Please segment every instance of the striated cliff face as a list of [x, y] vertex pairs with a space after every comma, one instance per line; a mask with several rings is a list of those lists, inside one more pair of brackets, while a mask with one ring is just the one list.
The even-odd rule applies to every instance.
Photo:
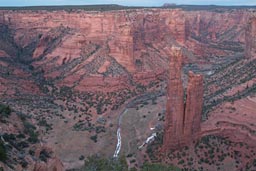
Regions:
[[[0, 24], [8, 27], [13, 37], [13, 43], [7, 48], [0, 49], [0, 56], [15, 56], [14, 51], [18, 54], [21, 59], [33, 66], [36, 72], [42, 72], [43, 78], [59, 86], [66, 84], [80, 90], [90, 88], [95, 85], [100, 88], [104, 88], [107, 84], [104, 78], [114, 79], [118, 78], [125, 79], [128, 77], [133, 80], [138, 74], [142, 78], [155, 78], [159, 70], [167, 70], [168, 56], [163, 49], [168, 48], [174, 45], [185, 49], [184, 63], [201, 62], [209, 63], [208, 58], [214, 56], [229, 56], [238, 51], [243, 51], [244, 37], [245, 30], [244, 26], [251, 14], [249, 11], [245, 10], [221, 11], [222, 12], [208, 11], [186, 11], [179, 9], [137, 9], [133, 10], [126, 10], [99, 12], [97, 11], [85, 11], [79, 10], [70, 12], [64, 11], [46, 11], [42, 10], [34, 11], [16, 11], [0, 10]], [[96, 78], [93, 84], [89, 83], [91, 78]], [[113, 86], [118, 89], [123, 87]], [[204, 56], [200, 59], [196, 56]]]
[[203, 76], [198, 74], [194, 74], [194, 73], [190, 71], [188, 76], [189, 76], [188, 80], [189, 79], [187, 87], [186, 97], [186, 101], [184, 121], [183, 134], [188, 137], [190, 136], [191, 139], [196, 138], [197, 135], [200, 131], [200, 127], [202, 111], [203, 103], [203, 93], [204, 95], [203, 86]]
[[245, 46], [246, 46], [245, 49], [245, 54], [246, 58], [255, 58], [256, 56], [256, 17], [254, 17], [250, 19], [247, 25], [245, 35], [245, 43], [246, 41]]
[[189, 79], [187, 87], [186, 100], [184, 104], [184, 89], [182, 83], [181, 77], [182, 67], [182, 55], [181, 50], [176, 48], [172, 48], [170, 52], [170, 71], [168, 80], [167, 93], [167, 100], [166, 111], [165, 124], [163, 146], [162, 151], [166, 152], [171, 149], [175, 149], [183, 146], [190, 143], [193, 140], [195, 140], [200, 132], [200, 127], [202, 110], [203, 100], [203, 79], [202, 75], [197, 75], [190, 71], [189, 74]]
[[166, 150], [170, 149], [170, 146], [175, 147], [181, 143], [182, 136], [183, 132], [184, 102], [184, 92], [181, 77], [182, 59], [182, 55], [181, 50], [176, 48], [172, 48], [169, 53], [170, 53], [170, 70], [167, 89], [167, 98], [166, 111], [164, 132], [164, 140], [163, 149]]
[[[222, 69], [225, 64], [229, 64], [235, 59], [243, 58], [244, 49], [248, 57], [252, 58], [255, 48], [253, 44], [255, 28], [255, 23], [253, 19], [247, 24], [253, 13], [248, 9], [186, 10], [178, 9], [130, 9], [128, 10], [107, 11], [63, 10], [50, 11], [44, 10], [0, 10], [0, 100], [14, 106], [14, 110], [31, 115], [36, 129], [40, 133], [40, 137], [46, 141], [60, 159], [52, 157], [47, 162], [31, 160], [29, 170], [63, 170], [83, 166], [83, 161], [77, 162], [81, 155], [101, 153], [107, 156], [112, 155], [116, 140], [114, 131], [117, 116], [133, 98], [140, 98], [141, 93], [145, 93], [146, 99], [156, 92], [161, 91], [165, 85], [166, 71], [170, 71], [168, 81], [164, 141], [162, 150], [166, 152], [183, 146], [203, 135], [214, 132], [216, 127], [207, 128], [201, 127], [201, 115], [203, 99], [203, 76], [189, 72], [186, 92], [184, 88], [182, 78], [182, 67], [185, 63], [184, 72], [195, 70], [203, 73], [207, 73], [211, 80], [206, 80], [205, 104], [211, 109], [211, 105], [227, 100], [222, 90], [231, 91], [230, 86], [238, 85], [254, 76], [254, 63], [237, 63], [231, 68], [215, 73], [216, 68]], [[107, 118], [105, 137], [103, 132], [98, 133], [98, 117]], [[252, 82], [242, 84], [246, 91], [254, 89]], [[156, 106], [152, 99], [152, 109], [162, 110], [162, 101]], [[230, 115], [227, 110], [224, 117], [215, 116], [218, 124], [218, 119], [228, 120]], [[98, 144], [91, 141], [85, 141], [98, 134]], [[222, 123], [226, 127], [233, 123]], [[158, 120], [161, 125], [162, 113]], [[142, 107], [151, 110], [149, 106]], [[223, 128], [217, 126], [218, 131]], [[149, 126], [155, 123], [150, 121]], [[10, 127], [6, 123], [6, 129]], [[68, 139], [73, 141], [62, 141]], [[141, 100], [145, 100], [143, 95]], [[245, 113], [241, 110], [241, 114]]]

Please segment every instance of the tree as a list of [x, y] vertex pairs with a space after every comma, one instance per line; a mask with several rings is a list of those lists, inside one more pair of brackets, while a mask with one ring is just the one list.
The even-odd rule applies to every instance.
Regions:
[[10, 107], [3, 104], [0, 104], [0, 119], [4, 117], [9, 117], [10, 113], [11, 115], [11, 111]]
[[7, 155], [5, 147], [3, 143], [4, 142], [0, 142], [0, 161], [5, 162], [7, 159]]

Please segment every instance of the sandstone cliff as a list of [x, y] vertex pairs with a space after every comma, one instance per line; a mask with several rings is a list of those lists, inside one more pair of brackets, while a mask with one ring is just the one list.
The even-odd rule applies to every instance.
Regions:
[[[86, 121], [94, 122], [99, 113], [109, 117], [107, 121], [111, 124], [118, 112], [112, 111], [124, 106], [128, 98], [138, 95], [139, 91], [133, 89], [137, 86], [147, 92], [149, 86], [145, 86], [153, 80], [154, 86], [161, 88], [162, 81], [168, 68], [170, 68], [168, 92], [168, 98], [163, 151], [167, 151], [170, 149], [182, 146], [195, 139], [201, 131], [202, 90], [202, 76], [193, 73], [189, 73], [188, 85], [186, 93], [181, 82], [182, 64], [194, 64], [200, 67], [204, 65], [211, 69], [212, 64], [219, 67], [222, 61], [227, 61], [243, 53], [245, 43], [252, 47], [253, 25], [246, 29], [248, 35], [245, 40], [245, 26], [251, 16], [250, 10], [245, 9], [219, 10], [209, 10], [155, 9], [133, 9], [113, 11], [57, 10], [50, 11], [44, 10], [0, 10], [0, 92], [1, 100], [12, 104], [18, 112], [22, 107], [22, 112], [31, 115], [37, 125], [46, 118], [48, 123], [54, 125], [53, 130], [49, 132], [49, 145], [53, 146], [61, 160], [66, 159], [72, 166], [81, 166], [83, 162], [79, 164], [74, 162], [83, 154], [90, 154], [85, 151], [92, 148], [91, 154], [101, 152], [111, 155], [116, 136], [110, 140], [100, 136], [97, 143], [83, 140], [90, 138], [94, 131], [90, 134], [85, 131], [79, 131], [86, 134], [75, 132], [72, 128], [87, 129]], [[229, 76], [234, 74], [231, 69], [224, 75], [220, 75], [221, 80], [215, 79], [209, 81], [215, 85], [210, 87], [211, 92], [218, 91], [214, 95], [217, 99], [222, 97], [220, 86], [230, 90], [230, 85], [238, 84], [254, 75], [254, 64], [239, 64], [233, 66], [239, 74], [234, 77]], [[60, 170], [63, 166], [58, 159], [49, 159], [47, 163], [38, 160], [34, 170]], [[59, 142], [64, 142], [63, 139], [73, 139], [66, 144], [56, 143], [55, 135], [61, 138]], [[210, 93], [208, 102], [215, 103], [215, 98]], [[111, 142], [108, 149], [102, 142]], [[155, 83], [158, 78], [162, 78], [160, 85]], [[46, 131], [44, 126], [40, 126], [40, 131]], [[58, 116], [65, 120], [58, 123]], [[48, 137], [46, 133], [42, 138]], [[247, 51], [253, 52], [248, 47]], [[249, 83], [249, 89], [253, 89]], [[72, 148], [75, 142], [76, 147]], [[240, 73], [245, 73], [241, 77]], [[80, 127], [80, 122], [84, 124]], [[174, 46], [178, 48], [170, 48]]]
[[181, 50], [176, 48], [172, 48], [169, 53], [170, 53], [170, 70], [167, 89], [167, 99], [166, 110], [164, 134], [164, 140], [163, 149], [166, 150], [170, 148], [171, 146], [174, 147], [178, 146], [181, 142], [183, 137], [182, 138], [183, 133], [184, 107], [184, 92], [181, 77], [182, 59], [182, 55]]
[[250, 58], [256, 58], [256, 17], [252, 18], [251, 18], [248, 23], [246, 28], [245, 39], [246, 43], [245, 44], [246, 48], [245, 46], [245, 54], [246, 58], [252, 59]]
[[[7, 26], [11, 31], [15, 45], [12, 46], [22, 50], [18, 56], [26, 56], [26, 62], [33, 66], [35, 71], [39, 72], [43, 71], [42, 75], [49, 81], [53, 82], [57, 85], [62, 85], [68, 82], [74, 82], [69, 86], [73, 86], [82, 91], [81, 87], [92, 88], [86, 85], [99, 85], [95, 87], [102, 87], [105, 83], [96, 78], [100, 77], [126, 77], [129, 75], [141, 75], [141, 78], [154, 77], [157, 72], [168, 68], [168, 59], [166, 53], [161, 49], [168, 48], [174, 45], [186, 49], [186, 57], [183, 63], [197, 62], [201, 62], [209, 63], [209, 57], [216, 56], [229, 56], [238, 51], [243, 51], [244, 35], [244, 26], [251, 14], [245, 10], [224, 11], [220, 12], [208, 11], [187, 11], [180, 9], [136, 9], [132, 10], [122, 10], [101, 12], [97, 11], [48, 11], [40, 10], [36, 11], [24, 10], [16, 11], [0, 10], [0, 23]], [[13, 51], [0, 48], [1, 55], [10, 56], [9, 52]], [[98, 80], [94, 84], [90, 84], [88, 79], [94, 77]], [[198, 56], [204, 56], [204, 58], [195, 58]], [[117, 89], [122, 87], [115, 86]], [[11, 56], [15, 56], [12, 52]]]
[[194, 73], [190, 71], [188, 80], [189, 79], [187, 87], [186, 96], [184, 123], [183, 132], [184, 135], [191, 138], [192, 139], [199, 135], [197, 135], [200, 131], [200, 127], [202, 111], [203, 103], [203, 93], [204, 95], [203, 86], [203, 76], [198, 74], [194, 74]]
[[163, 149], [162, 147], [163, 152], [168, 152], [168, 150], [178, 148], [190, 143], [197, 138], [200, 132], [200, 127], [202, 110], [203, 100], [203, 79], [202, 75], [198, 75], [193, 73], [194, 72], [189, 72], [189, 79], [187, 87], [186, 97], [186, 101], [184, 104], [184, 89], [182, 83], [181, 77], [182, 67], [182, 55], [181, 50], [176, 48], [172, 48], [169, 53], [170, 55], [170, 71], [168, 80], [167, 93], [167, 101], [166, 108], [165, 125], [164, 132]]

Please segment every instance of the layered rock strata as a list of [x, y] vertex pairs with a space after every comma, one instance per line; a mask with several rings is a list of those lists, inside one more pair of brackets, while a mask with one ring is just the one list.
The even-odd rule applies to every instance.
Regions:
[[200, 126], [201, 118], [203, 103], [203, 76], [198, 74], [194, 74], [194, 73], [190, 71], [189, 74], [189, 81], [187, 87], [186, 97], [186, 101], [184, 110], [185, 112], [183, 129], [183, 133], [186, 137], [190, 137], [192, 139], [197, 136], [197, 135], [200, 131]]
[[203, 101], [203, 77], [194, 73], [190, 71], [189, 74], [189, 78], [186, 95], [186, 100], [184, 104], [184, 90], [182, 81], [181, 77], [182, 69], [182, 51], [178, 48], [173, 48], [168, 52], [170, 55], [170, 70], [167, 89], [167, 101], [166, 110], [165, 125], [164, 136], [163, 151], [166, 152], [171, 149], [179, 148], [189, 143], [197, 138], [200, 131], [200, 126], [202, 109]]
[[254, 17], [250, 19], [248, 24], [246, 28], [245, 35], [245, 54], [246, 58], [250, 59], [252, 58], [256, 58], [256, 17]]
[[[100, 90], [106, 86], [106, 78], [120, 80], [125, 80], [128, 76], [144, 78], [145, 82], [151, 78], [156, 79], [155, 74], [161, 69], [166, 70], [168, 67], [168, 58], [162, 49], [169, 48], [174, 45], [179, 46], [186, 50], [186, 57], [183, 63], [209, 62], [208, 57], [217, 56], [225, 57], [230, 56], [237, 51], [243, 51], [244, 37], [244, 27], [251, 15], [250, 10], [233, 10], [233, 12], [224, 9], [220, 10], [221, 12], [202, 10], [188, 11], [177, 8], [178, 9], [142, 9], [107, 11], [102, 12], [98, 11], [72, 10], [73, 11], [57, 10], [52, 11], [42, 10], [0, 10], [0, 25], [4, 26], [10, 30], [10, 39], [5, 36], [0, 36], [0, 56], [7, 57], [15, 57], [15, 54], [19, 54], [20, 58], [34, 68], [34, 72], [40, 73], [43, 78], [57, 86], [67, 85], [83, 91], [87, 91], [91, 89]], [[123, 86], [115, 86], [116, 80], [112, 87], [122, 90]], [[5, 29], [2, 35], [6, 35]], [[203, 57], [205, 58], [197, 58], [197, 56]], [[5, 43], [8, 39], [9, 44]]]

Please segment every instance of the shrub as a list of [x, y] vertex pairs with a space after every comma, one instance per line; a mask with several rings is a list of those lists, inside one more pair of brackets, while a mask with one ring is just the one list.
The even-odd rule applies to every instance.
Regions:
[[39, 157], [41, 161], [47, 162], [47, 159], [51, 157], [49, 152], [44, 149], [41, 151], [40, 150], [40, 154]]
[[39, 140], [38, 137], [38, 133], [33, 131], [29, 133], [29, 136], [28, 141], [34, 144], [35, 142], [36, 144]]
[[97, 140], [97, 134], [90, 137], [90, 139], [94, 141], [96, 144]]
[[84, 160], [85, 159], [84, 155], [81, 155], [79, 158], [79, 160]]
[[11, 113], [11, 108], [10, 107], [3, 104], [0, 104], [0, 119], [1, 119], [5, 117], [9, 117], [9, 116]]
[[5, 162], [7, 159], [7, 153], [4, 145], [1, 141], [0, 144], [0, 161]]
[[104, 158], [94, 155], [95, 156], [88, 157], [86, 161], [85, 160], [84, 168], [81, 170], [86, 171], [95, 171], [93, 170], [102, 171], [128, 171], [128, 167], [126, 161], [124, 157], [122, 157], [119, 159], [113, 160]]

